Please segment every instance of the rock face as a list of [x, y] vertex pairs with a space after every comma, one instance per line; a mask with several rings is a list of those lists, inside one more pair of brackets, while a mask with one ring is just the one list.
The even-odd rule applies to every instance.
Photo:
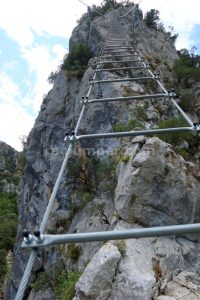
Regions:
[[12, 193], [16, 192], [17, 186], [17, 182], [15, 181], [18, 181], [17, 174], [17, 169], [19, 161], [18, 152], [10, 146], [5, 143], [0, 141], [0, 193]]
[[[47, 229], [48, 233], [67, 233], [124, 229], [141, 226], [156, 226], [199, 222], [200, 216], [199, 198], [200, 192], [200, 171], [196, 165], [186, 161], [174, 152], [171, 146], [156, 137], [149, 138], [137, 137], [132, 140], [128, 138], [120, 141], [110, 139], [93, 142], [82, 142], [76, 146], [76, 154], [72, 155], [56, 197], [56, 202]], [[61, 260], [63, 266], [58, 270], [61, 275], [64, 268], [69, 275], [78, 272], [82, 274], [77, 283], [73, 282], [75, 289], [70, 297], [76, 300], [108, 299], [167, 300], [177, 299], [178, 295], [185, 297], [198, 297], [199, 271], [199, 236], [190, 235], [183, 237], [151, 238], [101, 243], [103, 242], [85, 243], [70, 246], [64, 246], [40, 251], [32, 273], [32, 284], [26, 292], [26, 299], [59, 299], [62, 292], [54, 287], [58, 279], [52, 271]], [[28, 138], [27, 147], [27, 163], [20, 183], [19, 202], [19, 224], [14, 263], [5, 299], [13, 299], [23, 273], [28, 255], [20, 249], [22, 229], [26, 228], [32, 231], [41, 221], [67, 148], [64, 138], [66, 132], [73, 131], [81, 110], [80, 99], [85, 96], [89, 88], [89, 80], [93, 74], [94, 57], [90, 62], [82, 79], [70, 77], [68, 71], [60, 71], [56, 78], [53, 88], [44, 99], [39, 115]], [[139, 127], [152, 128], [158, 127], [160, 121], [178, 114], [170, 102], [165, 99], [151, 100], [136, 103], [136, 101], [114, 102], [106, 104], [98, 103], [88, 106], [79, 130], [80, 134], [88, 133], [111, 132], [130, 121], [135, 124], [131, 129]], [[143, 21], [141, 11], [136, 9], [131, 17], [127, 17], [123, 25], [128, 40], [136, 46], [146, 59], [151, 60], [152, 65], [166, 82], [172, 66], [177, 57], [176, 51], [168, 35], [163, 32], [157, 32], [147, 28]], [[82, 42], [87, 44], [96, 52], [99, 48], [98, 42], [105, 40], [108, 28], [104, 18], [96, 17], [90, 25], [84, 18], [74, 30], [70, 41], [71, 45]], [[117, 83], [108, 86], [102, 85], [101, 90], [103, 97], [138, 95], [154, 92], [154, 86], [147, 86], [133, 82]], [[121, 73], [106, 72], [101, 79], [118, 78]], [[91, 98], [97, 97], [100, 88], [96, 86], [92, 89]], [[65, 289], [70, 288], [66, 275]], [[41, 286], [40, 291], [31, 287]], [[45, 278], [47, 285], [40, 279]], [[112, 12], [106, 12], [107, 17]]]
[[117, 170], [118, 184], [116, 188], [115, 205], [118, 212], [121, 217], [128, 222], [136, 222], [145, 226], [157, 226], [198, 222], [200, 216], [199, 197], [198, 192], [200, 188], [200, 184], [199, 179], [192, 175], [192, 170], [195, 166], [186, 162], [179, 156], [175, 154], [170, 145], [163, 142], [156, 138], [143, 139], [134, 138], [131, 146], [126, 149], [125, 156], [130, 156], [128, 164], [120, 163]]

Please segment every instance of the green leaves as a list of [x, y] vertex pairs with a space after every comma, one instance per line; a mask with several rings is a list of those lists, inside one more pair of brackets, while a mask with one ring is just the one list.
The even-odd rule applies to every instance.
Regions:
[[200, 80], [200, 55], [195, 55], [194, 53], [190, 53], [187, 49], [183, 49], [178, 52], [179, 56], [179, 58], [175, 63], [174, 67], [174, 71], [179, 81], [181, 80], [184, 81], [189, 80], [187, 79], [192, 78], [196, 80]]
[[61, 70], [65, 70], [69, 71], [69, 75], [71, 75], [71, 77], [79, 78], [83, 76], [84, 73], [87, 66], [87, 64], [90, 58], [92, 58], [93, 54], [89, 47], [86, 44], [82, 43], [78, 43], [71, 46], [69, 54], [64, 57], [63, 63], [61, 66]]
[[13, 194], [0, 193], [0, 287], [3, 282], [4, 275], [5, 275], [7, 271], [6, 268], [6, 256], [8, 251], [13, 249], [14, 244], [17, 230], [17, 211], [16, 196]]
[[156, 29], [158, 29], [158, 23], [160, 19], [159, 16], [159, 11], [154, 9], [151, 9], [151, 10], [147, 12], [145, 17], [144, 20], [146, 24], [149, 28]]

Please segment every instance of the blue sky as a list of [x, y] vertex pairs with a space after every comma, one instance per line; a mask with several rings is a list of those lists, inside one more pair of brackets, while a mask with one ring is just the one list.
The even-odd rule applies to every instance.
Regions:
[[[69, 38], [73, 29], [76, 25], [76, 20], [86, 11], [86, 7], [77, 0], [59, 0], [55, 1], [51, 0], [7, 0], [1, 2], [0, 19], [0, 129], [0, 140], [4, 141], [20, 151], [21, 147], [20, 137], [28, 134], [33, 126], [35, 118], [37, 117], [43, 97], [52, 87], [48, 84], [47, 79], [51, 71], [55, 71], [60, 64], [64, 55], [68, 52], [68, 44]], [[194, 45], [200, 48], [200, 27], [199, 0], [191, 0], [187, 5], [181, 0], [141, 0], [140, 5], [144, 12], [152, 8], [160, 10], [160, 16], [165, 26], [173, 25], [179, 36], [177, 43], [177, 48], [190, 48]], [[95, 4], [100, 4], [102, 0], [84, 0], [88, 5]]]

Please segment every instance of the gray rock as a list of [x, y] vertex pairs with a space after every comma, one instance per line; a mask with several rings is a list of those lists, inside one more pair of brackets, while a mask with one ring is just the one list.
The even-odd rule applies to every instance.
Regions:
[[117, 211], [122, 218], [128, 222], [137, 222], [146, 226], [181, 224], [182, 223], [198, 222], [200, 216], [199, 205], [199, 196], [200, 184], [198, 179], [189, 170], [187, 163], [179, 156], [175, 154], [170, 145], [163, 142], [157, 138], [149, 138], [143, 146], [139, 143], [135, 143], [127, 149], [124, 155], [129, 155], [130, 158], [127, 164], [121, 163], [118, 168], [117, 172], [118, 180], [118, 184], [115, 193], [115, 202]]
[[159, 296], [159, 297], [155, 299], [157, 300], [175, 300], [177, 299], [172, 297], [166, 296], [162, 295], [164, 296]]
[[76, 285], [76, 295], [75, 299], [89, 299], [87, 298], [101, 300], [107, 299], [110, 293], [112, 284], [118, 264], [120, 260], [121, 256], [118, 248], [110, 243], [106, 243], [95, 255], [89, 263], [86, 268]]
[[169, 282], [168, 283], [165, 290], [165, 294], [174, 297], [175, 299], [180, 298], [186, 300], [195, 300], [200, 299], [200, 293], [199, 289], [200, 283], [200, 277], [197, 277], [195, 273], [189, 272], [183, 272], [174, 277], [173, 275], [173, 280]]
[[[59, 233], [110, 230], [122, 219], [128, 223], [121, 228], [128, 228], [136, 223], [146, 226], [199, 222], [199, 209], [200, 173], [198, 167], [191, 163], [187, 163], [173, 151], [171, 147], [157, 138], [136, 137], [122, 140], [103, 139], [99, 141], [84, 141], [78, 146], [99, 158], [113, 156], [121, 149], [126, 149], [125, 154], [130, 159], [120, 163], [117, 169], [117, 185], [114, 198], [99, 192], [97, 187], [97, 196], [77, 212], [73, 209], [74, 201], [79, 191], [80, 181], [76, 182], [78, 188], [75, 192], [70, 184], [67, 171], [62, 179], [47, 230], [52, 230]], [[200, 249], [198, 242], [194, 243], [186, 239], [152, 238], [153, 239], [130, 240], [122, 244], [108, 242], [102, 248], [102, 243], [83, 243], [82, 248], [83, 252], [75, 264], [64, 256], [68, 271], [79, 270], [83, 273], [76, 286], [76, 300], [107, 299], [129, 299], [146, 300], [158, 297], [161, 288], [163, 293], [172, 287], [168, 283], [172, 281], [172, 276], [184, 271], [192, 272], [198, 276], [200, 264], [198, 254]], [[18, 205], [20, 222], [12, 272], [5, 299], [11, 299], [15, 294], [24, 270], [28, 254], [20, 250], [22, 229], [26, 228], [32, 230], [40, 224], [68, 145], [63, 140], [66, 132], [73, 131], [82, 107], [80, 103], [81, 98], [86, 96], [89, 88], [89, 80], [93, 75], [93, 67], [94, 59], [91, 59], [88, 67], [82, 79], [69, 78], [68, 72], [60, 71], [54, 83], [53, 89], [44, 98], [39, 115], [28, 138], [27, 153], [27, 164], [20, 184]], [[134, 22], [134, 39], [141, 55], [152, 63], [163, 79], [171, 76], [171, 68], [178, 55], [167, 34], [147, 28], [143, 21], [141, 10], [137, 9], [124, 20], [124, 33], [131, 42]], [[113, 132], [115, 124], [124, 125], [137, 118], [137, 101], [127, 101], [125, 102], [99, 103], [88, 105], [79, 128], [79, 134], [107, 132]], [[90, 25], [87, 19], [82, 19], [71, 35], [70, 46], [82, 42], [88, 44], [95, 53], [99, 50], [99, 42], [105, 41], [108, 29], [105, 18], [95, 17]], [[167, 99], [141, 101], [141, 106], [147, 110], [145, 120], [140, 120], [147, 128], [157, 128], [159, 120], [178, 115], [177, 111]], [[103, 97], [120, 97], [128, 94], [139, 95], [161, 91], [152, 85], [145, 86], [141, 83], [131, 82], [101, 85]], [[52, 248], [48, 256], [43, 252], [34, 265], [34, 272], [43, 266], [46, 270], [56, 263], [62, 255], [57, 248]], [[118, 78], [122, 75], [138, 76], [142, 73], [138, 71], [125, 74], [121, 71], [117, 73], [104, 72], [98, 79]], [[104, 223], [99, 215], [93, 209], [91, 213], [92, 204], [105, 204], [105, 213], [109, 222]], [[29, 299], [40, 299], [42, 292], [30, 291]], [[96, 98], [99, 92], [99, 86], [94, 84], [90, 98]], [[50, 291], [45, 291], [43, 297], [52, 298]], [[1, 159], [1, 169], [5, 167]], [[179, 284], [173, 278], [173, 284]], [[112, 12], [107, 12], [107, 17]]]
[[36, 291], [32, 290], [29, 295], [28, 298], [28, 300], [56, 300], [55, 293], [54, 295], [50, 289], [45, 289], [47, 290]]

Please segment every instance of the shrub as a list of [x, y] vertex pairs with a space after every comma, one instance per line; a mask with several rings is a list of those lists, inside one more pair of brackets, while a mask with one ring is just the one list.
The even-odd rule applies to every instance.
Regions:
[[0, 259], [0, 286], [3, 281], [6, 273], [7, 272], [6, 267], [6, 256], [8, 251], [13, 249], [13, 248], [15, 241], [16, 234], [17, 228], [17, 213], [16, 196], [13, 194], [0, 193], [0, 198]]
[[154, 9], [152, 9], [146, 13], [144, 20], [146, 24], [149, 28], [156, 29], [158, 28], [158, 23], [160, 19], [159, 16], [159, 11]]
[[144, 128], [144, 125], [139, 121], [132, 119], [133, 120], [129, 120], [128, 123], [125, 124], [121, 123], [115, 123], [117, 124], [113, 125], [113, 129], [115, 132], [119, 132], [128, 131], [132, 130], [137, 127]]
[[126, 244], [125, 240], [118, 240], [117, 242], [117, 246], [120, 253], [121, 253], [122, 257], [124, 257], [126, 253]]
[[81, 245], [70, 244], [69, 246], [68, 244], [66, 256], [70, 258], [73, 262], [76, 262], [81, 254], [82, 253], [82, 249]]
[[178, 90], [177, 93], [180, 99], [180, 103], [179, 103], [181, 107], [184, 111], [186, 111], [190, 113], [194, 113], [196, 110], [196, 106], [198, 102], [197, 96], [188, 89], [186, 89], [182, 88]]
[[70, 47], [70, 52], [64, 58], [63, 63], [60, 68], [62, 69], [60, 70], [67, 70], [70, 76], [73, 77], [79, 78], [83, 76], [84, 73], [87, 66], [87, 64], [89, 60], [93, 55], [92, 51], [90, 49], [86, 44], [82, 43], [77, 43], [79, 44], [75, 44]]
[[[195, 159], [194, 154], [198, 151], [200, 138], [199, 137], [187, 132], [173, 132], [175, 133], [170, 133], [159, 135], [159, 138], [168, 143], [171, 144], [178, 154], [183, 156], [186, 160], [193, 160]], [[172, 128], [188, 126], [188, 125], [182, 116], [180, 117], [176, 117], [163, 121], [159, 124], [159, 128], [163, 129], [166, 128]], [[188, 149], [184, 149], [180, 146], [182, 146], [185, 140], [188, 144]]]
[[37, 276], [34, 282], [31, 283], [31, 288], [37, 291], [42, 290], [48, 287], [49, 288], [55, 293], [56, 297], [56, 299], [67, 300], [72, 300], [75, 294], [75, 285], [79, 278], [81, 274], [82, 273], [76, 272], [78, 271], [67, 272], [63, 266], [64, 265], [58, 264], [55, 266], [51, 267], [48, 271], [40, 272]]
[[130, 157], [130, 155], [124, 155], [122, 159], [122, 162], [127, 163], [129, 161]]
[[147, 119], [146, 109], [146, 105], [144, 106], [137, 106], [135, 111], [135, 115], [137, 119], [141, 122], [142, 121], [146, 121]]
[[175, 62], [173, 70], [179, 81], [183, 81], [186, 85], [188, 80], [190, 78], [191, 78], [195, 80], [200, 80], [200, 55], [195, 55], [194, 53], [190, 53], [187, 49], [183, 49], [179, 51], [178, 50], [179, 58], [176, 62]]
[[81, 274], [78, 272], [73, 272], [69, 273], [66, 282], [65, 280], [65, 285], [61, 298], [61, 300], [72, 300], [75, 295], [75, 285], [76, 283], [79, 279]]

